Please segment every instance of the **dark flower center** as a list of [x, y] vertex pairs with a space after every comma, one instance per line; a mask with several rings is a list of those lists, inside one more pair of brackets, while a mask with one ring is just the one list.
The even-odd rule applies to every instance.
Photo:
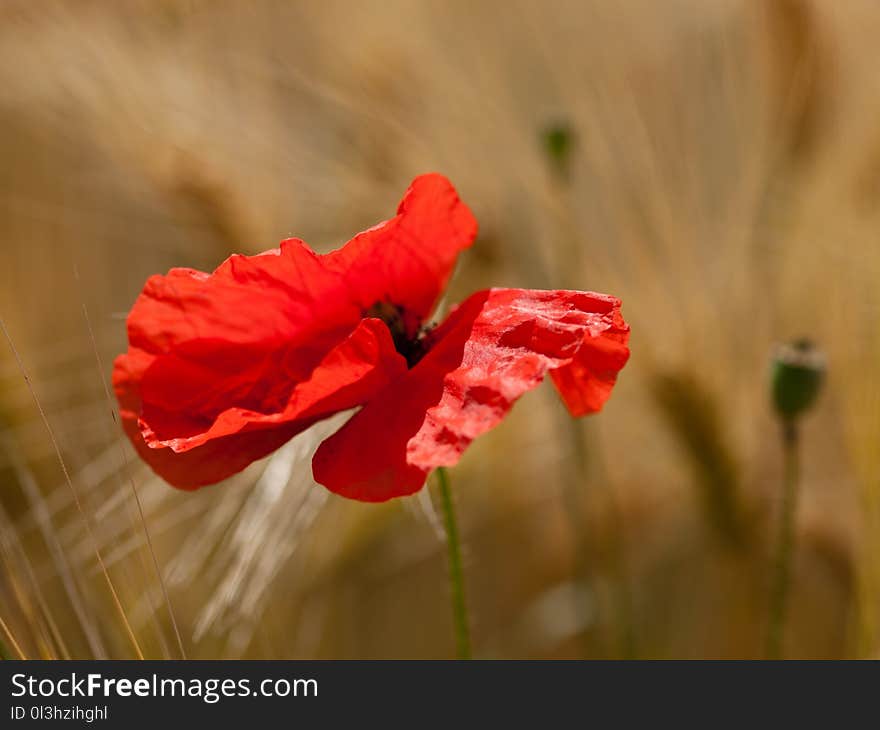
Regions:
[[364, 316], [380, 319], [385, 323], [391, 334], [396, 351], [406, 359], [409, 368], [414, 367], [427, 352], [430, 346], [430, 334], [432, 327], [418, 324], [416, 320], [408, 319], [406, 310], [402, 307], [386, 301], [378, 301], [364, 312]]

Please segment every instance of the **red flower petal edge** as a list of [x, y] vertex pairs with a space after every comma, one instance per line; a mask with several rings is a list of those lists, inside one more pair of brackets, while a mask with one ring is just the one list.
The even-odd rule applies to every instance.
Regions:
[[600, 409], [610, 393], [618, 372], [628, 360], [628, 327], [620, 316], [620, 300], [605, 295], [572, 291], [546, 291], [495, 289], [474, 294], [454, 311], [432, 336], [432, 346], [425, 357], [398, 379], [387, 386], [336, 433], [323, 442], [313, 458], [314, 479], [340, 495], [363, 501], [382, 501], [419, 491], [432, 468], [455, 465], [472, 440], [498, 424], [521, 395], [537, 386], [549, 371], [572, 414], [579, 415]]

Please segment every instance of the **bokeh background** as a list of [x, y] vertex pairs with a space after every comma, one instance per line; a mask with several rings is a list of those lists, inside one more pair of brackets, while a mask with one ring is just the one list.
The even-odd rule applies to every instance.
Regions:
[[[293, 234], [326, 251], [391, 214], [412, 177], [433, 169], [449, 175], [482, 224], [479, 242], [462, 259], [448, 301], [487, 286], [571, 287], [612, 293], [623, 298], [633, 355], [603, 413], [572, 424], [549, 385], [525, 396], [502, 425], [473, 445], [452, 475], [464, 540], [477, 656], [505, 658], [647, 657], [718, 658], [763, 656], [774, 531], [783, 479], [779, 431], [767, 398], [767, 367], [774, 343], [807, 335], [828, 354], [828, 379], [819, 404], [803, 423], [803, 474], [786, 657], [877, 657], [880, 650], [880, 212], [880, 74], [876, 73], [880, 6], [871, 0], [544, 0], [102, 1], [1, 0], [0, 19], [0, 314], [25, 372], [5, 337], [0, 346], [0, 606], [5, 654], [129, 658], [134, 652], [96, 557], [99, 553], [146, 656], [180, 656], [157, 563], [190, 658], [442, 658], [454, 654], [443, 545], [431, 488], [412, 498], [371, 506], [333, 497], [311, 483], [309, 455], [329, 426], [321, 425], [233, 480], [192, 494], [170, 489], [139, 464], [120, 436], [104, 389], [112, 358], [125, 347], [124, 317], [147, 276], [178, 265], [210, 270], [232, 252], [256, 253]], [[24, 371], [52, 430], [75, 490], [67, 483]]]

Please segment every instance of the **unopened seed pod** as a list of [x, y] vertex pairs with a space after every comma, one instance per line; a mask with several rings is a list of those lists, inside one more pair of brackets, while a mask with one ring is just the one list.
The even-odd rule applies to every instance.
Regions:
[[791, 343], [780, 345], [774, 353], [771, 370], [771, 396], [774, 409], [779, 416], [787, 420], [794, 420], [808, 410], [814, 403], [820, 393], [826, 370], [826, 358], [809, 340], [801, 339]]

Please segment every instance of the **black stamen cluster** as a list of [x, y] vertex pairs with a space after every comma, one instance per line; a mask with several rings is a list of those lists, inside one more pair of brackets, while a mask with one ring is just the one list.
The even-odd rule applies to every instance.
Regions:
[[407, 324], [406, 310], [401, 306], [385, 301], [378, 301], [364, 312], [364, 316], [377, 318], [381, 320], [387, 325], [397, 352], [401, 354], [406, 360], [409, 368], [414, 367], [427, 352], [430, 346], [430, 335], [433, 325], [421, 325], [416, 329], [415, 334], [410, 334], [410, 328]]

